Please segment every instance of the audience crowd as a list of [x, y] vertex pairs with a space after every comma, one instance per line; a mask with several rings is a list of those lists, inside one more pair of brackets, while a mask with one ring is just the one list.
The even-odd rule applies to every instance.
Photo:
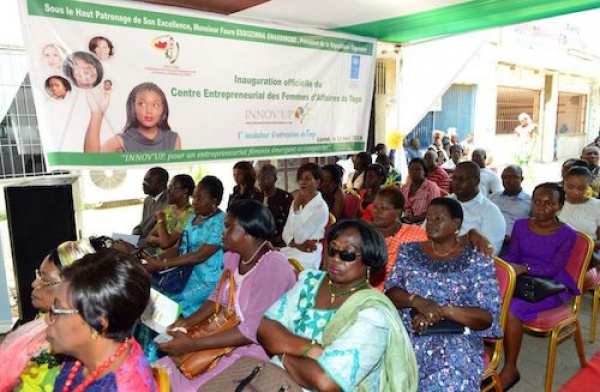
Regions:
[[[535, 319], [539, 312], [561, 306], [580, 292], [565, 268], [579, 231], [593, 238], [596, 253], [587, 275], [596, 280], [600, 263], [600, 183], [599, 148], [594, 145], [585, 146], [579, 159], [566, 160], [560, 182], [539, 184], [531, 195], [522, 189], [523, 171], [519, 165], [509, 165], [499, 174], [487, 166], [487, 153], [467, 140], [462, 147], [455, 133], [448, 136], [439, 133], [423, 155], [418, 139], [411, 139], [406, 150], [408, 175], [404, 182], [392, 165], [385, 144], [350, 157], [353, 167], [344, 183], [344, 169], [338, 164], [303, 163], [296, 172], [297, 190], [291, 193], [277, 187], [277, 168], [270, 164], [236, 163], [233, 168], [234, 188], [227, 191], [218, 177], [207, 175], [195, 182], [189, 175], [179, 174], [170, 179], [166, 170], [156, 167], [148, 170], [143, 183], [145, 197], [141, 220], [132, 233], [140, 237], [132, 251], [122, 252], [111, 238], [99, 237], [61, 244], [42, 261], [33, 286], [32, 304], [40, 311], [38, 318], [15, 329], [0, 345], [0, 391], [158, 391], [151, 365], [168, 369], [171, 391], [200, 391], [216, 377], [229, 377], [240, 385], [249, 381], [228, 372], [244, 356], [285, 370], [281, 378], [307, 391], [479, 391], [485, 369], [484, 352], [489, 340], [504, 337], [504, 366], [498, 375], [505, 391], [520, 380], [517, 362], [523, 331], [522, 323]], [[495, 255], [510, 263], [516, 274], [555, 279], [567, 290], [534, 303], [512, 298], [504, 331], [500, 323], [502, 299], [494, 265]], [[160, 335], [139, 321], [150, 298], [150, 287], [179, 305], [182, 316]], [[225, 349], [226, 354], [193, 376], [181, 364], [181, 358]], [[210, 330], [219, 317], [221, 308], [235, 321], [229, 328]], [[226, 191], [229, 196], [225, 212], [219, 207]]]

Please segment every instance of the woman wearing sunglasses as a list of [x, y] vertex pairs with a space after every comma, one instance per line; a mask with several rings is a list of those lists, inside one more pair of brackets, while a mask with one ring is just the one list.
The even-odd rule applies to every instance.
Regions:
[[[491, 258], [475, 250], [468, 242], [466, 236], [458, 237], [463, 217], [462, 208], [456, 200], [445, 198], [434, 198], [427, 210], [426, 230], [428, 241], [403, 244], [400, 248], [397, 261], [385, 285], [386, 293], [399, 310], [403, 322], [411, 336], [419, 368], [419, 390], [447, 391], [452, 390], [479, 391], [482, 374], [484, 370], [483, 355], [483, 337], [499, 337], [503, 334], [498, 323], [501, 299], [494, 267]], [[454, 321], [457, 329], [442, 331], [435, 326], [443, 320]], [[462, 326], [469, 327], [470, 333], [464, 333]]]
[[[14, 390], [19, 391], [44, 391], [52, 388], [62, 362], [62, 356], [49, 353], [49, 345], [46, 339], [47, 320], [43, 317], [38, 317], [34, 320], [23, 325], [7, 336], [0, 346], [0, 367], [2, 375], [0, 379], [0, 391]], [[107, 236], [76, 241], [67, 241], [51, 251], [49, 255], [45, 257], [36, 273], [36, 278], [32, 284], [32, 305], [39, 310], [42, 316], [50, 310], [56, 296], [57, 286], [61, 281], [61, 270], [86, 254], [94, 252], [99, 249], [109, 246], [110, 240]]]
[[333, 391], [374, 391], [391, 390], [416, 391], [417, 371], [413, 350], [407, 334], [392, 303], [382, 294], [369, 285], [369, 275], [377, 272], [385, 266], [387, 258], [386, 246], [382, 236], [367, 224], [358, 220], [345, 220], [333, 226], [327, 236], [329, 262], [328, 271], [306, 270], [300, 274], [298, 283], [272, 306], [266, 313], [259, 328], [259, 340], [267, 351], [273, 356], [272, 361], [285, 369], [294, 380], [307, 390]]
[[55, 391], [69, 392], [154, 391], [158, 389], [149, 365], [139, 345], [131, 336], [131, 329], [146, 307], [150, 293], [150, 283], [148, 275], [135, 259], [124, 253], [111, 249], [103, 249], [94, 254], [87, 255], [62, 271], [63, 280], [56, 289], [56, 296], [48, 317], [49, 324], [47, 332], [52, 351], [71, 357], [62, 366], [54, 386]]

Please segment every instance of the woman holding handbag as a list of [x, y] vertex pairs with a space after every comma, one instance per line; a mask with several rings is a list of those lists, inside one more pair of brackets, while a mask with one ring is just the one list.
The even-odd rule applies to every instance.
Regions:
[[508, 315], [504, 340], [505, 359], [504, 367], [500, 373], [500, 379], [505, 390], [516, 384], [521, 379], [516, 365], [523, 334], [522, 321], [529, 321], [537, 318], [538, 312], [560, 306], [574, 295], [579, 293], [576, 284], [564, 268], [575, 245], [577, 234], [575, 230], [568, 225], [559, 221], [557, 217], [565, 202], [565, 191], [555, 183], [542, 183], [535, 188], [532, 198], [532, 218], [516, 221], [511, 234], [511, 238], [507, 252], [502, 256], [504, 260], [512, 264], [517, 274], [552, 279], [568, 288], [561, 293], [549, 296], [537, 302], [528, 302], [519, 298], [518, 279], [517, 284]]
[[181, 319], [171, 327], [171, 331], [187, 329], [206, 321], [214, 314], [216, 302], [220, 303], [223, 307], [227, 307], [231, 290], [235, 291], [233, 308], [239, 323], [230, 329], [207, 336], [195, 338], [181, 332], [170, 332], [174, 339], [157, 347], [173, 356], [205, 350], [231, 347], [233, 351], [219, 359], [215, 367], [191, 379], [184, 376], [171, 358], [161, 359], [157, 364], [170, 368], [171, 389], [175, 391], [195, 391], [202, 385], [220, 373], [242, 356], [248, 356], [268, 361], [268, 357], [257, 339], [257, 331], [264, 312], [295, 283], [295, 273], [285, 256], [273, 248], [269, 241], [276, 230], [274, 219], [267, 207], [254, 200], [239, 200], [230, 206], [225, 219], [225, 229], [223, 233], [223, 244], [227, 251], [225, 255], [225, 271], [233, 274], [234, 287], [222, 280], [223, 286], [214, 291], [198, 310], [189, 316]]
[[298, 283], [267, 311], [259, 329], [259, 338], [264, 347], [273, 355], [272, 362], [284, 368], [293, 380], [307, 390], [332, 391], [417, 391], [417, 368], [411, 343], [394, 306], [387, 297], [369, 285], [369, 275], [383, 269], [388, 258], [383, 236], [362, 220], [344, 220], [333, 226], [327, 235], [328, 271], [306, 270], [300, 274]]

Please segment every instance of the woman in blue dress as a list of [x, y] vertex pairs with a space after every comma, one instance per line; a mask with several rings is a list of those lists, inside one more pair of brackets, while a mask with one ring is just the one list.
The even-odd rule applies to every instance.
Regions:
[[[386, 293], [400, 311], [401, 318], [411, 337], [419, 368], [419, 391], [479, 391], [484, 366], [483, 357], [483, 337], [500, 337], [502, 333], [498, 323], [501, 300], [494, 266], [491, 258], [476, 251], [469, 243], [466, 237], [458, 237], [463, 215], [461, 206], [453, 199], [437, 198], [432, 200], [427, 212], [426, 230], [429, 241], [403, 244], [399, 251], [397, 261], [385, 285]], [[466, 327], [464, 333], [433, 333], [434, 325], [443, 320], [451, 320]], [[427, 335], [428, 328], [433, 329]]]

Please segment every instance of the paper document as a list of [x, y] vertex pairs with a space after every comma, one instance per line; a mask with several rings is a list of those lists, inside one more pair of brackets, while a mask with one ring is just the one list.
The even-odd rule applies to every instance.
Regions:
[[139, 240], [139, 235], [128, 234], [118, 233], [113, 233], [112, 235], [112, 239], [115, 240], [122, 240], [136, 246]]
[[140, 319], [146, 326], [159, 333], [165, 333], [168, 326], [174, 323], [179, 317], [181, 310], [179, 304], [160, 292], [154, 289], [151, 289], [149, 302]]

